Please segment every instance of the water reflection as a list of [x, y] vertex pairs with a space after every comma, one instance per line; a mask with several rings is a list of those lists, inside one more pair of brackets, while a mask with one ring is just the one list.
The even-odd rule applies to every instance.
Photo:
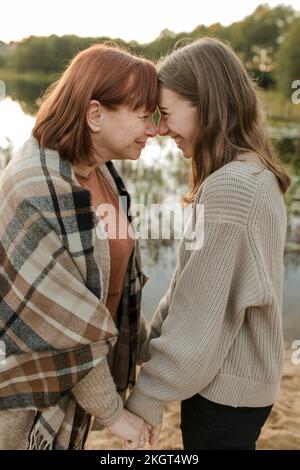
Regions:
[[25, 114], [35, 115], [38, 109], [40, 95], [47, 89], [51, 82], [50, 80], [27, 79], [25, 78], [19, 77], [14, 79], [7, 81], [6, 86], [6, 94], [10, 97], [15, 101], [19, 103], [22, 109]]

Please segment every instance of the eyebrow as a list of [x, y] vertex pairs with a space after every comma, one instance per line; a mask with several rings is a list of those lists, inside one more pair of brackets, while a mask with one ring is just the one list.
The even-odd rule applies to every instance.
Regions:
[[167, 110], [167, 107], [159, 106], [159, 109], [162, 110]]

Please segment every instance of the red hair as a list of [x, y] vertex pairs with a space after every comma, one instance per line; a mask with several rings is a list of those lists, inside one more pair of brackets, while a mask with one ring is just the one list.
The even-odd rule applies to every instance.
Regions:
[[122, 104], [132, 110], [136, 110], [144, 108], [146, 112], [154, 113], [158, 102], [158, 85], [155, 64], [146, 59], [134, 56], [118, 47], [101, 44], [96, 44], [82, 51], [75, 56], [59, 80], [48, 88], [43, 98], [43, 102], [37, 115], [35, 127], [32, 132], [33, 136], [37, 139], [41, 148], [48, 148], [58, 150], [61, 156], [72, 163], [83, 163], [89, 165], [96, 164], [92, 156], [94, 151], [86, 116], [90, 100], [97, 100], [105, 107], [113, 110]]

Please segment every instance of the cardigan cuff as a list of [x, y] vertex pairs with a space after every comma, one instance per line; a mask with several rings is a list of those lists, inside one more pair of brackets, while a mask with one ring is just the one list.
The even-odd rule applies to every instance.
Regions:
[[89, 413], [94, 416], [102, 425], [107, 426], [117, 420], [121, 413], [123, 408], [123, 400], [117, 392], [116, 387], [110, 372], [106, 358], [99, 362], [84, 378], [73, 387], [72, 392], [79, 405]]
[[103, 416], [103, 410], [99, 410], [99, 414], [97, 410], [95, 410], [95, 418], [96, 422], [106, 427], [111, 425], [115, 423], [120, 417], [123, 410], [123, 402], [122, 398], [118, 395], [117, 394], [117, 399], [116, 406], [115, 410], [107, 416]]
[[125, 404], [125, 408], [142, 418], [150, 425], [156, 425], [161, 423], [163, 418], [163, 411], [165, 403], [161, 401], [148, 396], [137, 390], [133, 388], [133, 390]]

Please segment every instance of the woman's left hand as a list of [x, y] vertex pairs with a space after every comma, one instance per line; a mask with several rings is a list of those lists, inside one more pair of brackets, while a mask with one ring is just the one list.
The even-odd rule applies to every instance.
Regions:
[[[150, 445], [154, 445], [156, 443], [159, 438], [162, 426], [162, 422], [160, 424], [151, 426], [153, 425], [148, 424], [149, 439], [149, 443]], [[124, 440], [124, 448], [127, 449], [133, 450], [143, 446], [145, 444], [144, 440], [143, 442]]]
[[117, 421], [107, 427], [114, 435], [124, 440], [124, 442], [132, 443], [132, 447], [127, 447], [133, 449], [138, 448], [142, 448], [149, 439], [149, 430], [147, 424], [139, 417], [135, 415], [127, 410], [123, 409], [121, 414]]

